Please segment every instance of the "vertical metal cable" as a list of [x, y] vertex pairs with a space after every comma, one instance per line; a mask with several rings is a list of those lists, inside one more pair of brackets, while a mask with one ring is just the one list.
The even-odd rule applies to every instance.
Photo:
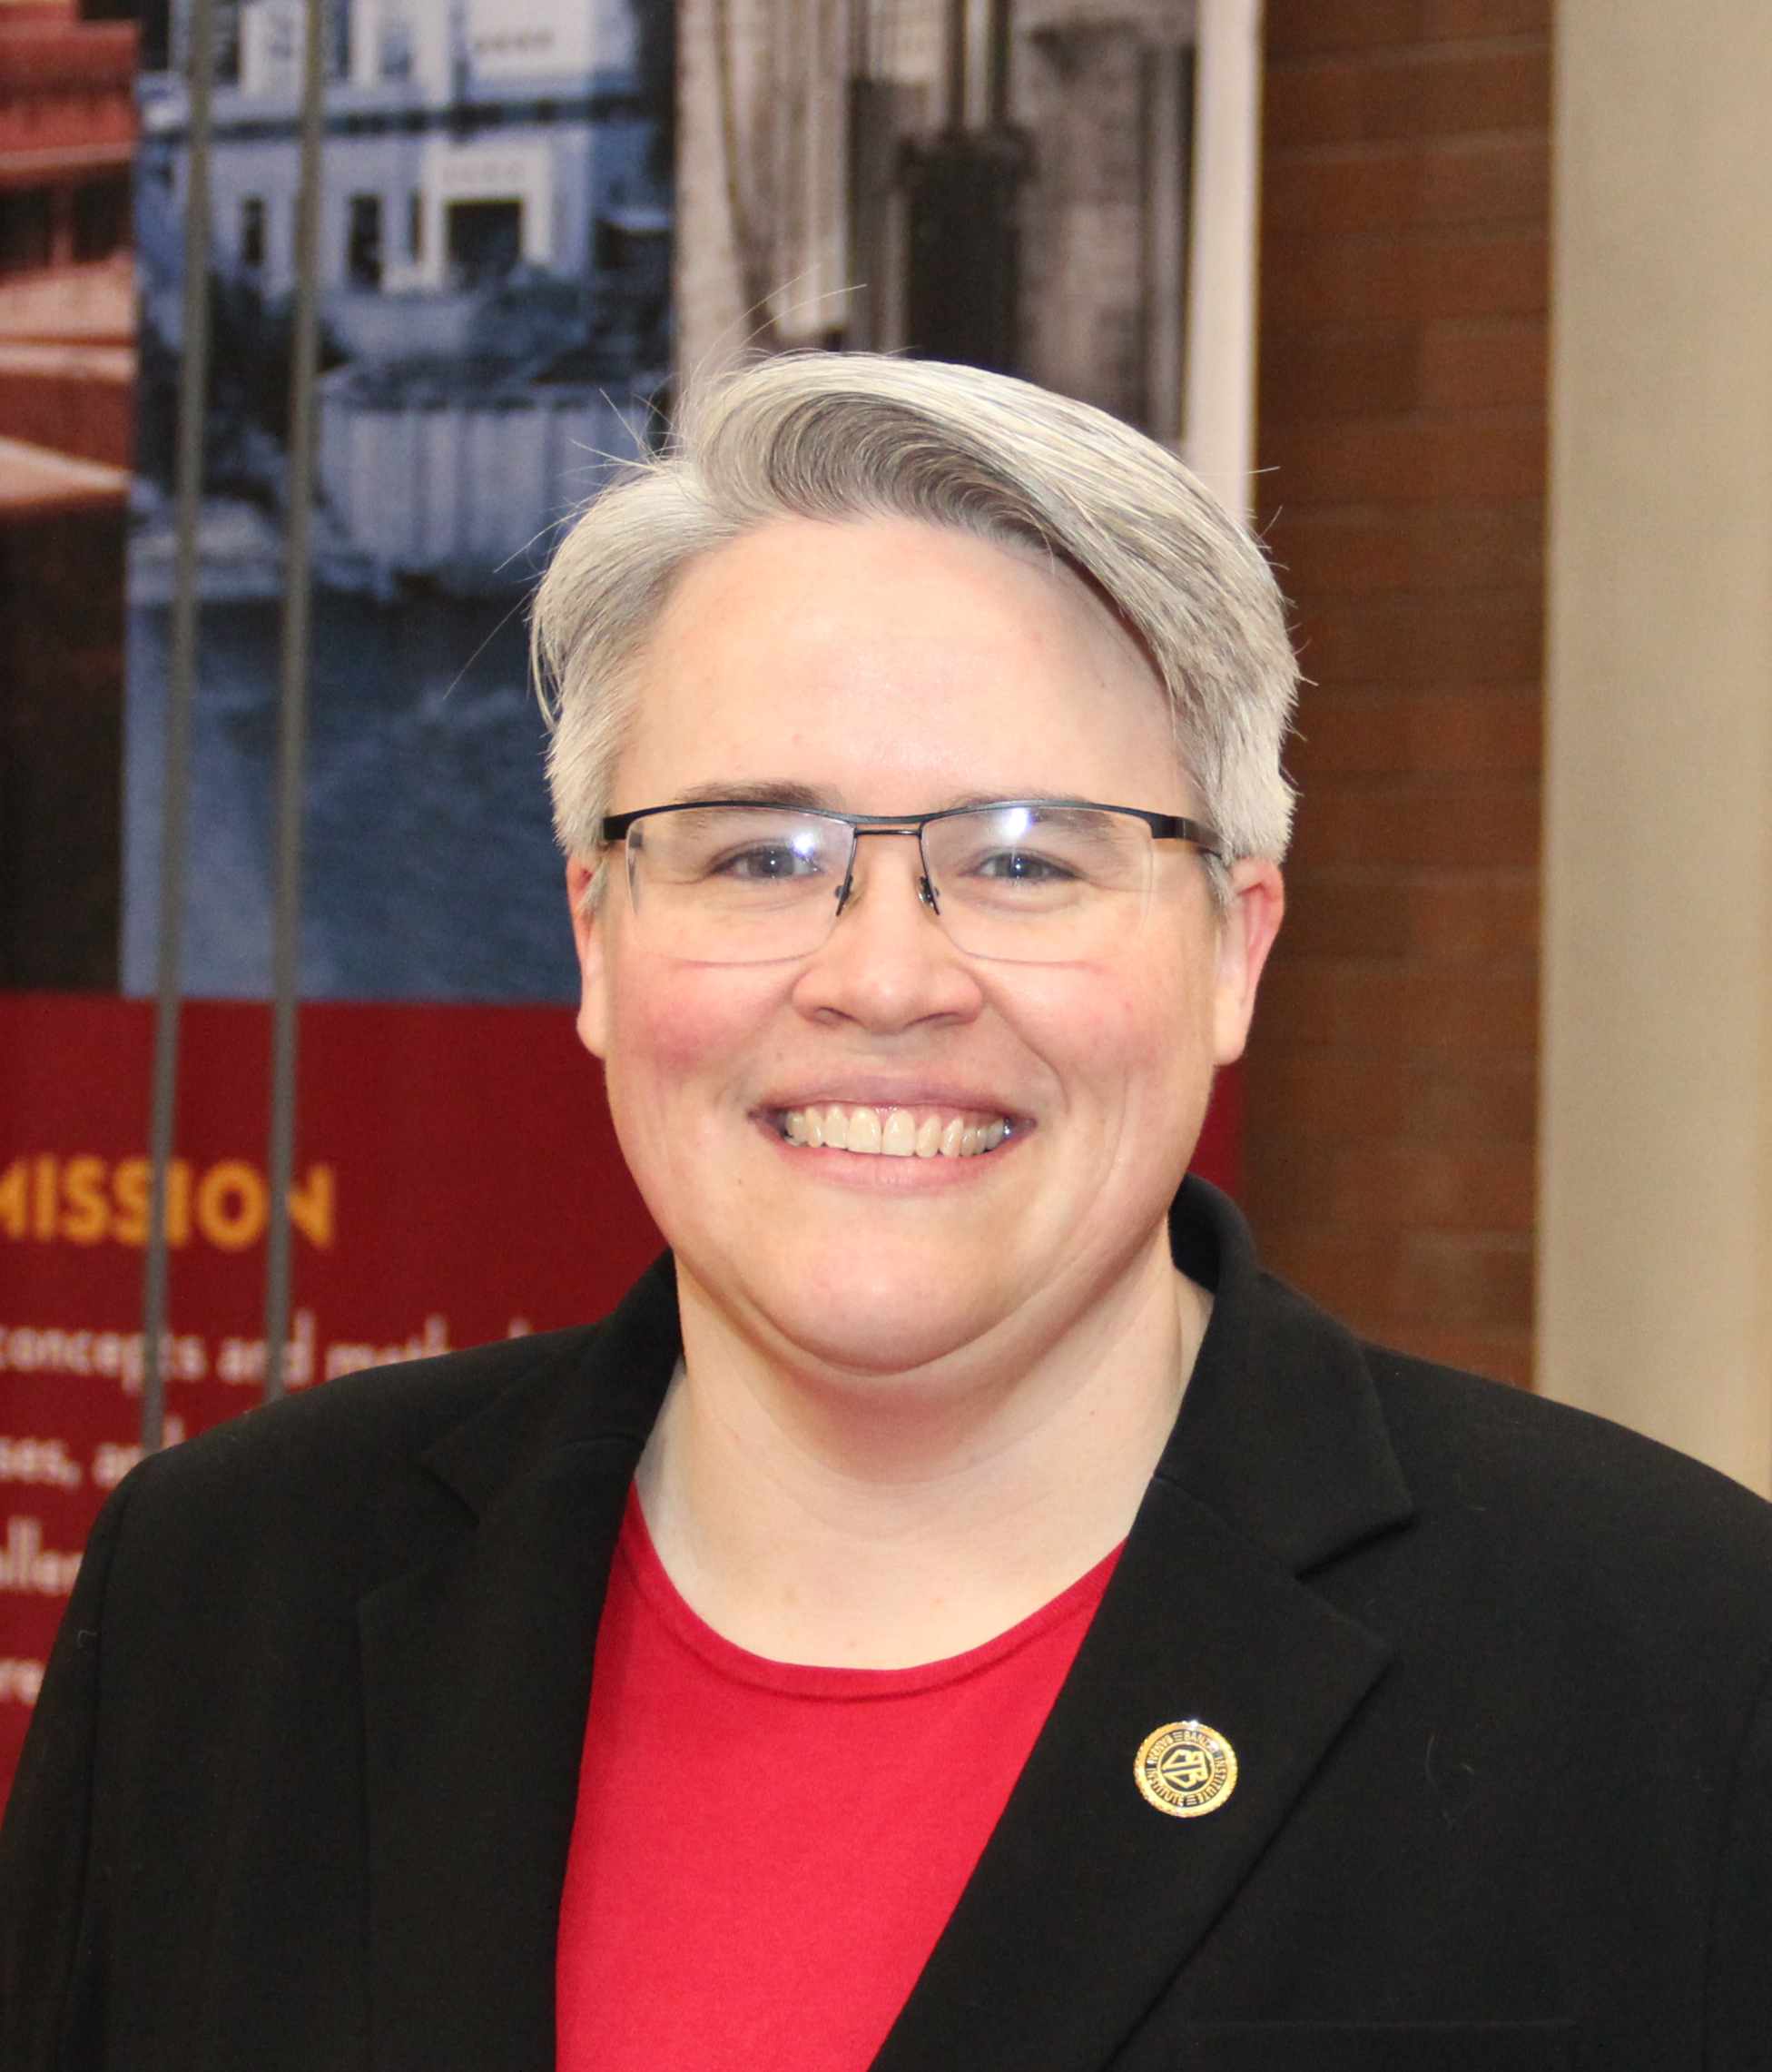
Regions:
[[301, 815], [310, 641], [312, 519], [319, 430], [317, 381], [327, 0], [307, 0], [297, 213], [286, 504], [285, 588], [280, 674], [280, 727], [271, 990], [273, 1026], [269, 1150], [264, 1397], [270, 1401], [283, 1394], [290, 1309], [291, 1231], [289, 1199], [294, 1163], [301, 882]]
[[197, 585], [209, 363], [210, 153], [215, 59], [214, 0], [192, 0], [188, 23], [188, 108], [181, 353], [176, 459], [175, 560], [161, 837], [155, 1038], [150, 1130], [151, 1190], [144, 1266], [141, 1443], [144, 1453], [159, 1450], [164, 1436], [165, 1377], [162, 1356], [168, 1312], [171, 1182], [175, 1134], [189, 800], [190, 736], [195, 677], [198, 622]]

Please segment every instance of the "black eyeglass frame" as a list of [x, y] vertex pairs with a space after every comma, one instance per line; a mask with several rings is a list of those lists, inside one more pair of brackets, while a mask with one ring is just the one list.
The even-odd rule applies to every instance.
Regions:
[[704, 810], [776, 811], [848, 825], [852, 839], [844, 876], [835, 896], [833, 920], [844, 913], [851, 896], [860, 838], [872, 834], [915, 836], [920, 848], [919, 897], [933, 914], [940, 915], [940, 901], [930, 874], [923, 832], [929, 824], [948, 819], [1005, 811], [1057, 808], [1108, 813], [1145, 823], [1154, 839], [1191, 843], [1206, 858], [1226, 865], [1232, 860], [1221, 834], [1208, 825], [1187, 817], [1072, 798], [1027, 798], [988, 801], [909, 816], [856, 814], [752, 797], [747, 799], [697, 799], [604, 817], [599, 824], [600, 842], [606, 848], [625, 844], [631, 830], [644, 820], [670, 814]]
[[666, 814], [701, 810], [755, 810], [796, 813], [848, 825], [855, 836], [872, 834], [915, 835], [920, 846], [923, 830], [930, 824], [954, 817], [1008, 810], [1057, 808], [1109, 813], [1144, 822], [1155, 840], [1186, 841], [1208, 856], [1226, 863], [1232, 861], [1220, 834], [1206, 824], [1186, 817], [1074, 798], [1028, 798], [994, 800], [911, 816], [852, 814], [831, 809], [778, 804], [763, 799], [694, 799], [602, 818], [598, 835], [605, 847], [623, 843], [633, 826], [645, 819]]

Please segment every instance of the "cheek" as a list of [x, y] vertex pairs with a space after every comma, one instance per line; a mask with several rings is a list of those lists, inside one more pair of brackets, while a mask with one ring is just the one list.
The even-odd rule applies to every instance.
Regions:
[[607, 1075], [617, 1120], [643, 1123], [647, 1113], [673, 1109], [701, 1097], [727, 1103], [758, 1060], [774, 1002], [763, 982], [746, 982], [733, 970], [647, 964], [637, 960], [617, 972], [612, 992]]
[[1161, 1110], [1193, 1108], [1193, 1082], [1208, 1079], [1213, 997], [1208, 975], [1193, 969], [1197, 960], [1176, 955], [1123, 969], [1030, 971], [1028, 982], [1018, 989], [1020, 1032], [1077, 1100], [1098, 1100], [1102, 1106]]

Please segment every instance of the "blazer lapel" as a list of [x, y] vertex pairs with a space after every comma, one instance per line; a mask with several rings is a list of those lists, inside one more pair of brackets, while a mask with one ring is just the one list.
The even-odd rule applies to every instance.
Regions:
[[[1227, 1202], [1191, 1181], [1177, 1206], [1176, 1256], [1216, 1293], [1214, 1317], [1176, 1429], [1099, 1610], [1014, 1793], [946, 1930], [875, 2062], [874, 2072], [1088, 2071], [1109, 2060], [1226, 1907], [1389, 1658], [1386, 1644], [1314, 1593], [1298, 1573], [1408, 1518], [1411, 1506], [1358, 1347], [1324, 1315], [1257, 1273], [1245, 1225]], [[1157, 1811], [1136, 1789], [1135, 1755], [1153, 1730], [1180, 1720], [1199, 1720], [1232, 1742], [1240, 1770], [1234, 1792], [1211, 1812], [1183, 1820]]]
[[677, 1354], [674, 1296], [667, 1264], [649, 1274], [596, 1337], [576, 1373], [552, 1372], [495, 1403], [427, 1454], [425, 1465], [460, 1496], [475, 1520], [445, 1555], [379, 1588], [360, 1603], [370, 1853], [371, 2062], [383, 2072], [551, 2072], [555, 2063], [554, 1977], [558, 1905], [573, 1820], [597, 1624], [627, 1488]]

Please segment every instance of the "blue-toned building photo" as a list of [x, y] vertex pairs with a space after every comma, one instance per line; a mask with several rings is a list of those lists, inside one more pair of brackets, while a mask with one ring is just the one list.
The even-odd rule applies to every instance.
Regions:
[[[673, 24], [668, 0], [329, 0], [320, 256], [322, 371], [303, 965], [307, 991], [333, 996], [536, 998], [570, 990], [540, 778], [538, 720], [525, 684], [521, 601], [563, 519], [663, 427], [670, 360]], [[304, 0], [222, 0], [211, 166], [212, 380], [200, 558], [203, 623], [194, 760], [199, 798], [186, 959], [192, 991], [250, 995], [265, 984], [271, 757], [280, 609]], [[153, 889], [172, 554], [172, 481], [189, 149], [183, 14], [178, 7], [142, 82], [137, 178], [142, 374], [131, 586], [130, 863], [125, 923], [125, 981], [145, 991], [153, 967]]]

